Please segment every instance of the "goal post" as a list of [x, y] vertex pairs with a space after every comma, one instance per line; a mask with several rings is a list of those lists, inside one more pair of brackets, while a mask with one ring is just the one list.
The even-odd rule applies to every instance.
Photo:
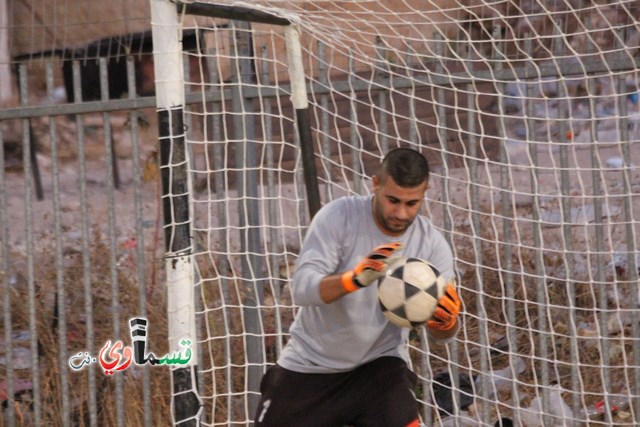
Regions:
[[[176, 4], [165, 0], [151, 0], [152, 14], [157, 105], [158, 109], [160, 166], [161, 171], [165, 246], [165, 259], [167, 280], [170, 350], [178, 349], [183, 338], [190, 339], [197, 347], [195, 284], [195, 273], [193, 263], [193, 246], [192, 213], [190, 209], [190, 181], [188, 151], [185, 143], [186, 127], [184, 120], [184, 108], [185, 102], [182, 54], [179, 21], [181, 16], [188, 15], [230, 19], [245, 22], [254, 22], [287, 27], [285, 31], [291, 87], [291, 97], [301, 151], [309, 214], [312, 218], [320, 207], [320, 197], [311, 131], [304, 71], [298, 31], [290, 20], [264, 11], [241, 6], [230, 6], [196, 2]], [[192, 357], [188, 368], [180, 368], [172, 370], [172, 412], [176, 425], [195, 425], [200, 422], [201, 400], [198, 395], [197, 376], [198, 362], [196, 357]], [[255, 392], [248, 398], [248, 414], [256, 408], [260, 382], [265, 362], [263, 357], [252, 360], [247, 377], [247, 391]], [[262, 292], [258, 291], [256, 299], [245, 295], [244, 302], [246, 310], [263, 304]], [[249, 344], [248, 358], [262, 352], [259, 342], [255, 345]], [[255, 319], [259, 316], [246, 315]]]

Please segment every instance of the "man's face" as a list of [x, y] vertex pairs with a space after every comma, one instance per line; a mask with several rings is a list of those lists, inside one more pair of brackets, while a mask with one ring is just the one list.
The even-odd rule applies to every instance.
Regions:
[[391, 236], [397, 236], [402, 235], [414, 220], [418, 213], [423, 202], [426, 190], [428, 189], [428, 180], [415, 187], [407, 188], [397, 185], [393, 179], [388, 176], [379, 180], [378, 176], [373, 176], [372, 187], [374, 193], [373, 208], [373, 215], [377, 225], [382, 232]]

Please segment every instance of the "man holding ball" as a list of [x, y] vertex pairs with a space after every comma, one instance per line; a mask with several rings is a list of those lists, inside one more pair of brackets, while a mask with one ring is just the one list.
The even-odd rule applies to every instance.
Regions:
[[[419, 214], [429, 183], [429, 167], [425, 156], [410, 148], [395, 148], [387, 154], [372, 181], [372, 195], [345, 197], [333, 201], [322, 208], [312, 220], [297, 261], [292, 284], [293, 300], [300, 308], [290, 330], [291, 336], [276, 364], [267, 371], [261, 382], [262, 394], [255, 417], [256, 426], [345, 426], [415, 427], [419, 425], [419, 407], [413, 392], [417, 377], [408, 367], [408, 341], [409, 329], [396, 326], [385, 318], [378, 306], [376, 283], [385, 273], [394, 257], [401, 256], [423, 259], [433, 265], [445, 278], [454, 279], [453, 258], [451, 249], [441, 233], [434, 228], [427, 218]], [[461, 303], [454, 286], [449, 284], [433, 317], [426, 324], [429, 334], [434, 340], [446, 340], [454, 337], [459, 328], [458, 319]]]

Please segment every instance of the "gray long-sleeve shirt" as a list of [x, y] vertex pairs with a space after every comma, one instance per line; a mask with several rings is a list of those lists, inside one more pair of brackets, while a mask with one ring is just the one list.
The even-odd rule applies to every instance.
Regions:
[[307, 373], [326, 373], [347, 371], [382, 356], [398, 356], [408, 361], [407, 341], [409, 330], [398, 327], [387, 320], [379, 308], [377, 298], [377, 287], [375, 283], [329, 304], [322, 302], [319, 292], [320, 281], [326, 276], [350, 270], [379, 244], [401, 241], [404, 247], [395, 255], [419, 258], [430, 262], [446, 277], [454, 277], [452, 251], [442, 234], [423, 216], [419, 215], [402, 236], [398, 237], [387, 236], [378, 229], [372, 215], [372, 195], [340, 198], [328, 204], [317, 213], [310, 226], [297, 262], [293, 277], [293, 300], [300, 308], [290, 330], [291, 336], [278, 361], [281, 366], [292, 371]]

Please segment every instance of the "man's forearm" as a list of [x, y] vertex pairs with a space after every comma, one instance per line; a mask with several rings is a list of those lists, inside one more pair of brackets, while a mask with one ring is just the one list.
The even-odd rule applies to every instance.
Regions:
[[323, 302], [329, 304], [341, 298], [348, 293], [344, 288], [341, 278], [341, 274], [334, 274], [336, 275], [325, 276], [321, 281], [319, 286], [319, 290], [320, 296]]

